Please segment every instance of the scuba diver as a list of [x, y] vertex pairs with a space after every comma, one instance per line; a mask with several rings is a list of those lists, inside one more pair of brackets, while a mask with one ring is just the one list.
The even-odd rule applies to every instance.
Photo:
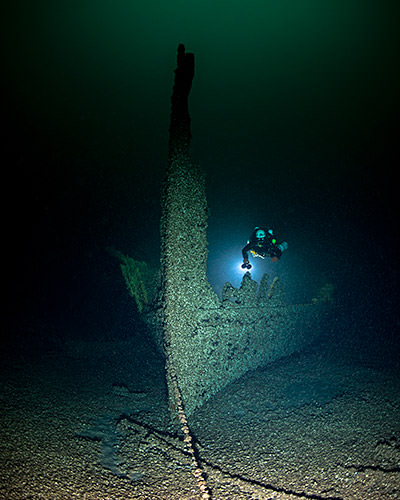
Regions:
[[243, 264], [240, 266], [244, 269], [251, 269], [251, 265], [249, 262], [249, 251], [256, 257], [262, 257], [260, 258], [270, 257], [273, 262], [277, 262], [280, 258], [282, 254], [288, 247], [288, 245], [285, 241], [277, 245], [277, 241], [274, 236], [273, 230], [260, 227], [256, 227], [246, 245], [242, 250], [243, 260]]

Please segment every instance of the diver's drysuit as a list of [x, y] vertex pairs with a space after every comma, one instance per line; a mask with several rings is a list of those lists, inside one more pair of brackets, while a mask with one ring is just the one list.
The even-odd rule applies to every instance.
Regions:
[[249, 251], [254, 255], [262, 258], [269, 257], [274, 261], [278, 261], [280, 258], [284, 250], [288, 249], [288, 245], [285, 241], [278, 245], [272, 229], [267, 229], [256, 227], [253, 232], [246, 246], [242, 249], [243, 263], [243, 267], [248, 269], [252, 266], [248, 263]]

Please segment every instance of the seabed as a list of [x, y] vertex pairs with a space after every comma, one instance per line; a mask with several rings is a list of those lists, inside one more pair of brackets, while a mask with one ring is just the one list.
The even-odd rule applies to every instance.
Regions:
[[[144, 337], [141, 342], [101, 342], [70, 341], [44, 353], [20, 350], [18, 362], [3, 362], [0, 372], [2, 411], [0, 415], [1, 446], [0, 451], [1, 471], [0, 498], [9, 500], [36, 499], [48, 500], [83, 499], [87, 500], [168, 499], [190, 500], [201, 498], [179, 427], [171, 422], [163, 360]], [[330, 499], [379, 500], [400, 498], [400, 380], [380, 363], [355, 355], [356, 350], [336, 349], [327, 343], [281, 359], [249, 373], [232, 383], [193, 413], [189, 423], [213, 499]]]

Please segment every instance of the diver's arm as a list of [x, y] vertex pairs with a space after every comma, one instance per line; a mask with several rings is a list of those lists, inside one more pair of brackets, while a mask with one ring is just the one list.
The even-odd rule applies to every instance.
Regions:
[[280, 248], [276, 245], [274, 245], [270, 248], [269, 252], [269, 256], [275, 261], [279, 260], [282, 254], [282, 252]]
[[252, 247], [252, 243], [250, 242], [248, 242], [246, 246], [242, 249], [242, 253], [243, 259], [244, 260], [248, 261], [248, 253], [249, 251]]
[[274, 244], [270, 250], [269, 254], [271, 258], [274, 262], [278, 261], [281, 257], [284, 250], [285, 251], [288, 247], [288, 246], [287, 242], [283, 242], [280, 244]]

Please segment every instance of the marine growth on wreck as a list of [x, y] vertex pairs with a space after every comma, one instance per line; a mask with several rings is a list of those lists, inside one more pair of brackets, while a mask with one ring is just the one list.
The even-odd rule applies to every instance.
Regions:
[[291, 353], [312, 341], [315, 330], [311, 326], [316, 318], [316, 307], [312, 305], [287, 305], [279, 281], [275, 278], [270, 285], [266, 275], [258, 286], [247, 271], [238, 290], [226, 282], [220, 299], [212, 289], [207, 277], [207, 219], [208, 215], [204, 176], [200, 167], [191, 160], [189, 148], [191, 136], [188, 100], [194, 74], [194, 55], [186, 52], [182, 44], [178, 49], [177, 65], [172, 96], [168, 165], [162, 198], [161, 237], [161, 276], [159, 292], [152, 305], [147, 310], [145, 317], [152, 327], [157, 343], [165, 354], [171, 406], [176, 407], [176, 393], [178, 385], [187, 416], [216, 393], [249, 370]]

